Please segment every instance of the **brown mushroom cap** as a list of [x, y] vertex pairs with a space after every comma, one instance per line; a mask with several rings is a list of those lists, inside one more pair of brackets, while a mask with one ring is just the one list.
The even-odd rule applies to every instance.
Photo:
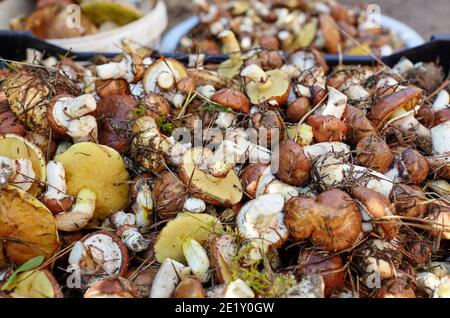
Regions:
[[150, 293], [151, 286], [155, 276], [156, 276], [157, 270], [151, 267], [149, 268], [133, 268], [129, 269], [127, 274], [125, 278], [129, 280], [134, 276], [134, 277], [131, 281], [136, 288], [138, 293], [139, 298], [148, 298]]
[[123, 79], [105, 79], [107, 80], [100, 79], [95, 80], [95, 89], [98, 96], [103, 99], [109, 96], [118, 95], [130, 95], [131, 93], [129, 85], [127, 81]]
[[419, 88], [414, 86], [410, 86], [406, 88], [383, 97], [374, 105], [368, 115], [368, 119], [378, 128], [382, 128], [384, 125], [398, 109], [402, 108], [406, 111], [410, 111], [412, 109], [417, 105], [420, 100], [422, 96], [422, 90]]
[[162, 95], [157, 93], [147, 93], [140, 103], [144, 105], [145, 115], [150, 116], [154, 118], [158, 118], [161, 116], [165, 116], [170, 114], [170, 105], [166, 98]]
[[244, 192], [251, 197], [254, 198], [256, 197], [257, 189], [260, 178], [264, 172], [269, 166], [269, 164], [261, 163], [254, 163], [256, 164], [251, 164], [245, 167], [241, 175], [241, 181]]
[[97, 282], [88, 289], [84, 294], [84, 298], [137, 298], [139, 293], [136, 287], [131, 283], [127, 280], [121, 277], [116, 278], [118, 279], [108, 279], [102, 280]]
[[287, 119], [291, 122], [297, 123], [298, 122], [307, 114], [310, 109], [310, 99], [307, 97], [300, 97], [295, 100], [295, 101], [288, 105], [286, 115], [287, 115]]
[[410, 217], [421, 217], [426, 213], [428, 204], [423, 204], [428, 201], [424, 192], [420, 187], [413, 185], [400, 184], [396, 184], [391, 195], [391, 199], [394, 203], [396, 207], [397, 214], [404, 215]]
[[384, 140], [379, 137], [375, 136], [369, 136], [365, 137], [359, 141], [356, 148], [357, 158], [360, 163], [364, 166], [372, 169], [381, 173], [387, 172], [392, 163], [394, 159], [394, 154]]
[[186, 189], [182, 182], [171, 172], [167, 171], [158, 176], [153, 189], [153, 195], [155, 202], [156, 207], [156, 211], [161, 219], [170, 219], [176, 216], [182, 210], [185, 199], [186, 193]]
[[[353, 194], [354, 198], [358, 200], [363, 204], [374, 220], [382, 218], [386, 216], [393, 215], [395, 214], [395, 207], [386, 197], [379, 193], [375, 191], [365, 187], [357, 187], [353, 189]], [[388, 239], [392, 239], [396, 237], [398, 233], [399, 229], [398, 225], [396, 224], [395, 220], [389, 220], [388, 219], [389, 223], [384, 223], [380, 225], [381, 233], [384, 237]]]
[[285, 64], [283, 56], [280, 52], [281, 51], [277, 51], [277, 48], [267, 50], [263, 50], [257, 54], [257, 62], [261, 67], [264, 71], [267, 71], [280, 68]]
[[348, 194], [340, 190], [336, 189], [324, 192], [317, 196], [316, 200], [304, 196], [300, 196], [290, 199], [285, 206], [286, 217], [285, 222], [289, 229], [292, 236], [298, 240], [310, 239], [313, 243], [317, 244], [327, 251], [340, 251], [352, 247], [358, 240], [362, 232], [362, 223], [361, 216], [356, 203]]
[[194, 276], [190, 276], [185, 278], [179, 283], [174, 292], [174, 297], [177, 298], [205, 298], [205, 293], [202, 285], [199, 279]]
[[250, 109], [250, 103], [247, 97], [240, 91], [236, 89], [232, 88], [224, 88], [215, 93], [211, 98], [212, 101], [216, 103], [225, 107], [229, 107], [235, 111], [249, 113]]
[[326, 273], [322, 275], [325, 285], [325, 296], [330, 296], [334, 290], [343, 287], [345, 283], [345, 270], [343, 261], [340, 255], [331, 256], [327, 253], [322, 253], [318, 251], [302, 251], [299, 256], [297, 272], [304, 275], [310, 275]]
[[312, 115], [307, 119], [306, 123], [313, 128], [314, 139], [318, 142], [323, 142], [342, 141], [347, 134], [347, 125], [342, 121], [333, 116], [316, 115]]
[[299, 186], [306, 183], [310, 180], [311, 172], [312, 165], [310, 160], [305, 154], [302, 147], [297, 143], [291, 140], [285, 140], [280, 143], [278, 151], [279, 160], [279, 164], [278, 171], [276, 171], [276, 175], [280, 178], [280, 180], [288, 184], [295, 186]]
[[236, 241], [234, 237], [230, 235], [219, 235], [221, 236], [216, 236], [212, 239], [211, 239], [209, 244], [210, 250], [210, 259], [211, 267], [214, 271], [215, 277], [219, 283], [229, 283], [233, 280], [231, 271], [229, 267], [232, 261], [232, 257], [234, 257], [237, 251]]
[[356, 144], [363, 138], [369, 136], [376, 136], [377, 132], [375, 128], [369, 120], [364, 114], [363, 111], [357, 108], [350, 105], [347, 105], [345, 110], [343, 116], [342, 120], [346, 123], [348, 128], [347, 135], [347, 139], [351, 142]]
[[196, 89], [196, 84], [194, 79], [190, 77], [186, 77], [179, 80], [176, 85], [178, 91], [185, 94], [192, 94]]
[[410, 184], [421, 184], [427, 177], [429, 173], [429, 166], [427, 161], [424, 156], [423, 156], [417, 151], [413, 149], [409, 148], [402, 153], [402, 162], [408, 173]]
[[[280, 141], [284, 137], [284, 133], [285, 125], [283, 119], [278, 111], [272, 110], [267, 110], [254, 113], [251, 117], [252, 126], [259, 132], [259, 141], [266, 141], [269, 148], [273, 141], [274, 142]], [[273, 140], [276, 138], [276, 134], [278, 134], [277, 140]], [[266, 136], [266, 140], [262, 140], [264, 136]]]
[[396, 278], [398, 279], [392, 279], [384, 282], [382, 286], [378, 291], [376, 295], [377, 298], [416, 298], [414, 290], [402, 279]]
[[131, 129], [131, 123], [133, 119], [133, 111], [138, 105], [137, 101], [128, 95], [114, 95], [101, 99], [97, 106], [96, 115], [98, 119], [98, 137], [99, 143], [110, 147], [121, 153], [126, 152], [129, 148], [129, 144], [130, 140], [129, 133]]

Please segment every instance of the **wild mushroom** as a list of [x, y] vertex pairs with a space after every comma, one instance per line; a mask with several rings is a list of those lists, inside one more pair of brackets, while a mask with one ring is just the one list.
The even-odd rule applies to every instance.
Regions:
[[122, 242], [126, 245], [129, 250], [137, 253], [146, 250], [150, 244], [150, 240], [146, 239], [141, 233], [136, 223], [136, 216], [130, 213], [126, 213], [122, 211], [120, 211], [113, 214], [109, 217], [110, 222], [116, 230], [116, 235], [121, 238]]
[[62, 136], [71, 136], [75, 142], [93, 141], [97, 141], [97, 135], [98, 131], [96, 118], [89, 114], [96, 110], [97, 104], [94, 96], [90, 94], [88, 94], [77, 97], [66, 95], [58, 95], [52, 100], [47, 108], [47, 118], [50, 126], [54, 131]]
[[17, 275], [13, 285], [8, 287], [8, 290], [13, 298], [63, 298], [63, 294], [61, 288], [56, 279], [50, 271], [44, 269], [42, 270], [38, 270], [26, 271]]
[[286, 140], [281, 142], [278, 150], [279, 156], [279, 162], [278, 169], [276, 173], [280, 180], [286, 183], [291, 185], [298, 186], [304, 184], [309, 181], [310, 177], [311, 165], [310, 159], [306, 156], [302, 147], [295, 142], [290, 140]]
[[56, 156], [55, 161], [63, 164], [66, 174], [67, 192], [73, 196], [77, 196], [83, 189], [90, 189], [84, 193], [93, 193], [88, 196], [96, 194], [95, 210], [94, 215], [91, 221], [94, 223], [101, 223], [112, 213], [121, 210], [126, 209], [128, 205], [129, 185], [125, 183], [130, 179], [123, 159], [118, 152], [111, 148], [91, 143], [79, 143], [74, 145], [63, 153]]
[[388, 120], [392, 119], [400, 111], [407, 112], [414, 108], [418, 103], [422, 96], [422, 91], [418, 87], [410, 86], [397, 92], [391, 94], [384, 97], [375, 104], [372, 108], [368, 115], [368, 119], [374, 124], [376, 128], [382, 128]]
[[23, 264], [30, 259], [37, 256], [43, 255], [47, 261], [56, 253], [60, 245], [56, 224], [52, 213], [39, 201], [29, 194], [18, 189], [8, 187], [2, 190], [0, 194], [0, 218], [2, 221], [0, 224], [0, 235], [3, 239], [3, 253], [11, 260], [19, 264]]
[[347, 105], [343, 114], [342, 122], [346, 123], [348, 129], [347, 132], [347, 140], [355, 144], [365, 137], [376, 136], [377, 132], [375, 128], [369, 120], [360, 109], [357, 108], [350, 105]]
[[450, 120], [449, 120], [437, 126], [436, 126], [431, 129], [432, 140], [433, 156], [428, 158], [427, 159], [431, 169], [439, 176], [445, 179], [450, 179], [450, 148], [448, 144], [448, 141], [450, 137]]
[[208, 164], [213, 156], [213, 152], [207, 148], [193, 148], [184, 155], [180, 166], [179, 173], [181, 179], [187, 186], [189, 191], [193, 196], [201, 199], [210, 204], [221, 206], [231, 206], [241, 201], [242, 195], [242, 187], [240, 181], [235, 172], [231, 170], [224, 178], [218, 178], [213, 176], [209, 171]]
[[232, 282], [232, 275], [231, 266], [233, 259], [237, 252], [237, 247], [235, 239], [232, 235], [222, 235], [216, 236], [210, 240], [210, 259], [211, 267], [214, 271], [214, 276], [218, 282], [228, 284]]
[[283, 120], [279, 112], [272, 110], [268, 110], [264, 111], [260, 111], [256, 112], [251, 115], [251, 122], [253, 127], [257, 130], [260, 144], [265, 142], [268, 147], [272, 147], [273, 143], [278, 143], [284, 136], [285, 125]]
[[142, 60], [143, 59], [136, 54], [128, 55], [130, 54], [125, 54], [122, 59], [118, 62], [110, 62], [106, 64], [96, 66], [96, 72], [99, 78], [104, 80], [111, 79], [125, 79], [129, 83], [137, 83], [144, 77], [145, 67]]
[[68, 262], [70, 266], [78, 266], [80, 271], [81, 279], [80, 283], [82, 287], [89, 287], [101, 280], [106, 279], [113, 279], [126, 274], [128, 268], [129, 260], [128, 250], [122, 241], [113, 233], [109, 231], [98, 231], [87, 235], [80, 241], [76, 242], [70, 253]]
[[203, 213], [193, 213], [186, 212], [182, 213], [179, 213], [176, 218], [167, 223], [159, 233], [154, 248], [156, 260], [161, 263], [168, 259], [172, 259], [179, 262], [185, 262], [186, 258], [183, 252], [183, 245], [188, 237], [189, 238], [193, 239], [199, 243], [205, 245], [209, 237], [213, 233], [222, 233], [223, 229], [219, 220], [215, 217], [211, 215]]
[[138, 104], [133, 98], [128, 95], [112, 95], [101, 99], [97, 106], [96, 114], [98, 125], [98, 139], [99, 143], [105, 145], [114, 149], [120, 153], [126, 152], [129, 148], [129, 138], [131, 123], [130, 123], [133, 119], [133, 112], [136, 108]]
[[310, 101], [308, 97], [303, 96], [298, 98], [293, 102], [288, 105], [286, 115], [287, 115], [287, 119], [291, 122], [297, 123], [298, 122], [307, 114], [310, 109]]
[[342, 258], [338, 255], [334, 256], [324, 252], [316, 251], [310, 250], [312, 251], [303, 251], [299, 254], [298, 261], [298, 265], [296, 271], [299, 274], [307, 276], [318, 274], [322, 276], [325, 284], [325, 295], [330, 296], [334, 290], [343, 287], [345, 283], [345, 267]]
[[160, 59], [151, 64], [147, 69], [144, 76], [143, 80], [143, 84], [144, 90], [146, 94], [153, 93], [159, 93], [163, 90], [168, 90], [175, 87], [176, 83], [182, 79], [188, 76], [187, 72], [185, 68], [181, 63], [176, 60], [172, 59]]
[[28, 140], [17, 135], [9, 134], [7, 135], [0, 136], [0, 154], [2, 164], [8, 166], [9, 173], [7, 179], [14, 178], [9, 181], [15, 185], [25, 190], [29, 193], [35, 196], [39, 193], [46, 180], [46, 160], [40, 148]]
[[198, 278], [197, 278], [193, 276], [190, 276], [185, 278], [179, 283], [174, 292], [174, 297], [177, 298], [205, 298], [205, 292], [201, 283]]
[[156, 211], [159, 217], [163, 219], [170, 219], [176, 216], [182, 209], [185, 201], [186, 193], [186, 189], [184, 184], [171, 172], [166, 171], [159, 175], [154, 185], [153, 190], [153, 197], [155, 201]]
[[137, 298], [138, 294], [137, 288], [131, 283], [127, 280], [121, 277], [113, 279], [104, 279], [97, 282], [88, 288], [83, 297], [86, 298]]
[[183, 253], [188, 265], [191, 269], [192, 273], [203, 283], [208, 281], [210, 277], [210, 262], [206, 251], [199, 242], [191, 238], [187, 238], [183, 244]]
[[[373, 229], [373, 225], [369, 225], [372, 220], [376, 221], [380, 219], [383, 221], [383, 217], [387, 217], [395, 215], [395, 207], [389, 200], [389, 199], [377, 192], [368, 188], [362, 187], [357, 187], [353, 189], [353, 196], [358, 205], [364, 222], [363, 225], [363, 229], [365, 232], [369, 232]], [[398, 234], [399, 230], [399, 226], [397, 225], [395, 220], [386, 220], [385, 223], [380, 224], [377, 229], [381, 236], [387, 239], [394, 239]]]
[[314, 139], [318, 142], [341, 141], [344, 139], [347, 134], [347, 128], [346, 124], [342, 121], [333, 116], [327, 115], [312, 115], [307, 119], [306, 123], [313, 128]]
[[250, 109], [250, 104], [248, 98], [240, 91], [236, 89], [232, 88], [226, 88], [218, 91], [213, 95], [212, 94], [211, 100], [216, 103], [222, 106], [230, 108], [238, 112], [249, 113]]
[[300, 196], [290, 199], [285, 206], [286, 215], [285, 222], [293, 238], [297, 240], [309, 239], [314, 243], [320, 245], [325, 251], [340, 251], [352, 247], [360, 238], [362, 231], [362, 224], [361, 217], [356, 202], [349, 195], [342, 191], [338, 190], [331, 190], [319, 194], [316, 199]]
[[179, 283], [183, 279], [188, 276], [191, 272], [189, 268], [178, 262], [169, 258], [166, 258], [160, 267], [153, 281], [152, 286], [150, 292], [150, 298], [167, 298], [171, 297]]
[[60, 163], [54, 161], [50, 161], [47, 165], [47, 189], [43, 196], [41, 200], [53, 214], [57, 214], [62, 212], [67, 211], [71, 208], [74, 202], [74, 198], [66, 193], [67, 189], [64, 166]]
[[391, 195], [392, 202], [396, 205], [396, 213], [402, 215], [410, 217], [420, 217], [424, 216], [427, 210], [428, 202], [427, 198], [424, 192], [420, 187], [413, 185], [400, 184], [396, 184]]
[[26, 126], [20, 122], [16, 115], [11, 111], [8, 101], [4, 93], [0, 91], [0, 135], [11, 134], [22, 136], [22, 137], [26, 135]]
[[217, 36], [222, 42], [223, 46], [222, 47], [223, 53], [228, 55], [229, 59], [223, 62], [219, 66], [218, 70], [218, 74], [229, 78], [233, 78], [238, 75], [241, 68], [243, 64], [243, 60], [241, 56], [241, 50], [240, 45], [235, 35], [232, 31], [228, 30], [224, 30]]
[[266, 194], [258, 197], [254, 200], [249, 202], [242, 207], [237, 217], [236, 222], [240, 233], [247, 239], [253, 239], [257, 238], [261, 239], [270, 247], [274, 247], [275, 248], [281, 246], [288, 237], [289, 232], [284, 222], [284, 216], [283, 212], [284, 202], [284, 197], [279, 194]]
[[274, 107], [283, 105], [288, 100], [290, 89], [290, 81], [287, 74], [284, 71], [277, 69], [265, 72], [253, 63], [252, 65], [248, 66], [241, 71], [241, 76], [247, 80], [246, 86], [246, 92], [249, 97], [252, 104], [257, 105], [266, 104]]
[[427, 160], [417, 151], [413, 149], [409, 148], [402, 152], [400, 156], [398, 156], [394, 162], [394, 166], [387, 172], [385, 174], [386, 177], [395, 182], [399, 182], [409, 184], [414, 184], [419, 185], [425, 180], [429, 173], [429, 166]]
[[94, 84], [95, 86], [95, 91], [100, 98], [105, 98], [109, 96], [120, 95], [131, 95], [130, 87], [128, 83], [125, 79], [106, 79], [108, 80], [97, 79]]
[[357, 158], [359, 163], [364, 166], [372, 169], [378, 172], [383, 173], [387, 172], [392, 163], [394, 159], [394, 155], [389, 147], [384, 140], [379, 137], [375, 136], [368, 136], [361, 139], [358, 143], [356, 147], [356, 152]]

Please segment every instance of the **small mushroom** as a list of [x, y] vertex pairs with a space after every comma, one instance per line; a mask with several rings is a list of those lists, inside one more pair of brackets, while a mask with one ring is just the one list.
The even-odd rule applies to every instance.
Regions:
[[396, 158], [394, 165], [392, 169], [385, 173], [385, 176], [391, 180], [408, 184], [413, 184], [418, 185], [422, 183], [427, 177], [429, 173], [429, 166], [427, 160], [417, 151], [413, 149], [409, 148], [401, 153], [400, 157]]
[[365, 137], [376, 136], [377, 132], [375, 128], [369, 120], [360, 109], [357, 108], [350, 105], [347, 105], [343, 114], [343, 122], [346, 123], [348, 129], [347, 132], [347, 140], [355, 144]]
[[311, 160], [305, 154], [303, 149], [300, 145], [293, 141], [289, 140], [285, 140], [281, 142], [278, 150], [279, 158], [278, 171], [277, 169], [276, 174], [280, 179], [280, 180], [288, 184], [295, 186], [303, 185], [310, 180], [311, 164]]
[[71, 136], [75, 142], [93, 141], [97, 141], [97, 135], [98, 131], [96, 118], [91, 115], [96, 109], [97, 105], [94, 95], [87, 94], [76, 97], [65, 95], [58, 95], [49, 104], [47, 112], [47, 118], [50, 126], [54, 131], [62, 136]]
[[216, 92], [211, 98], [212, 101], [222, 106], [230, 108], [238, 112], [249, 113], [250, 109], [250, 103], [247, 97], [240, 91], [236, 89], [232, 88], [225, 88]]
[[198, 278], [192, 276], [188, 276], [181, 281], [176, 288], [174, 292], [174, 297], [177, 298], [205, 298], [205, 292], [201, 283]]
[[297, 123], [298, 122], [307, 114], [310, 109], [310, 99], [307, 97], [302, 96], [298, 98], [293, 102], [288, 105], [286, 115], [287, 115], [287, 119], [291, 122]]
[[307, 119], [306, 123], [313, 128], [314, 139], [318, 142], [337, 141], [342, 141], [347, 134], [347, 128], [346, 124], [342, 121], [333, 116], [316, 115], [312, 115]]
[[396, 184], [391, 195], [391, 198], [396, 207], [396, 213], [402, 215], [410, 217], [420, 217], [424, 216], [427, 210], [427, 200], [426, 196], [424, 192], [420, 187], [413, 185], [400, 184]]
[[345, 283], [345, 267], [342, 259], [340, 255], [333, 256], [323, 252], [310, 250], [312, 251], [302, 251], [299, 256], [298, 261], [297, 273], [305, 276], [318, 274], [322, 276], [325, 284], [325, 295], [330, 296], [335, 289], [338, 289], [343, 287]]
[[255, 105], [266, 104], [274, 107], [283, 105], [288, 99], [290, 91], [290, 81], [288, 76], [284, 71], [277, 69], [265, 72], [253, 63], [252, 65], [248, 66], [241, 71], [241, 76], [247, 80], [246, 86], [246, 92], [250, 99], [251, 103]]
[[107, 279], [101, 280], [90, 286], [84, 294], [83, 298], [138, 298], [138, 290], [134, 285], [124, 278], [120, 277], [114, 279]]
[[[359, 206], [363, 221], [376, 221], [380, 219], [383, 220], [383, 217], [387, 217], [395, 215], [395, 207], [389, 200], [389, 199], [377, 192], [368, 188], [362, 187], [357, 187], [353, 189], [353, 195]], [[399, 230], [399, 226], [397, 225], [395, 220], [387, 220], [378, 226], [378, 232], [387, 239], [394, 239], [398, 234]]]
[[105, 79], [107, 80], [100, 79], [95, 80], [95, 90], [98, 96], [103, 99], [110, 96], [119, 95], [131, 95], [130, 88], [128, 82], [124, 79]]
[[125, 54], [119, 62], [110, 62], [106, 64], [96, 66], [96, 72], [99, 78], [104, 80], [111, 79], [123, 79], [130, 83], [136, 83], [143, 79], [145, 68], [142, 59], [143, 58], [136, 54]]
[[361, 139], [356, 146], [356, 150], [357, 158], [360, 164], [364, 166], [372, 169], [378, 172], [383, 173], [387, 172], [392, 163], [394, 159], [394, 155], [389, 147], [384, 140], [379, 137], [375, 136], [369, 136]]
[[256, 112], [251, 115], [251, 122], [253, 127], [258, 131], [259, 141], [260, 143], [265, 142], [268, 147], [274, 143], [278, 143], [282, 139], [284, 135], [285, 124], [279, 112], [272, 110], [268, 110], [264, 111], [260, 111]]
[[153, 196], [155, 201], [156, 207], [156, 211], [159, 217], [163, 219], [169, 219], [174, 217], [182, 210], [185, 200], [186, 193], [186, 189], [183, 183], [171, 172], [164, 172], [157, 178], [153, 188]]
[[284, 197], [279, 194], [266, 194], [260, 196], [244, 205], [241, 209], [237, 217], [236, 222], [240, 233], [247, 239], [254, 239], [259, 238], [263, 240], [263, 244], [276, 248], [282, 245], [287, 238], [289, 233], [284, 221], [283, 206], [284, 208]]

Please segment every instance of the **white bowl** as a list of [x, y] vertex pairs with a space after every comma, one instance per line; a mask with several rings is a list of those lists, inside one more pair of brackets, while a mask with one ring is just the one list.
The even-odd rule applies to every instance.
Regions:
[[[114, 53], [119, 52], [122, 39], [129, 38], [142, 45], [152, 47], [157, 46], [168, 23], [167, 9], [164, 1], [158, 1], [153, 9], [140, 19], [131, 23], [113, 30], [87, 36], [63, 39], [47, 39], [48, 42], [74, 52], [91, 52]], [[0, 29], [8, 29], [10, 20], [15, 17], [21, 15], [31, 12], [33, 6], [31, 1], [27, 0], [5, 0], [0, 3]]]
[[[160, 52], [173, 52], [177, 50], [179, 43], [183, 36], [187, 35], [200, 22], [199, 17], [195, 16], [186, 20], [175, 26], [166, 33], [161, 41], [159, 48]], [[382, 15], [381, 23], [384, 28], [394, 31], [404, 42], [407, 48], [415, 47], [426, 43], [421, 35], [409, 26], [395, 19], [388, 16]]]

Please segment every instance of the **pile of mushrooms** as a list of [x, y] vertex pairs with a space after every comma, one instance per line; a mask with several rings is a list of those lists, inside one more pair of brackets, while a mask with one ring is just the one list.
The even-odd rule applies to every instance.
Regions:
[[[219, 65], [204, 65], [200, 55], [191, 56], [187, 66], [174, 59], [151, 57], [148, 49], [129, 50], [111, 60], [99, 59], [97, 64], [78, 64], [66, 58], [59, 60], [52, 58], [17, 65], [1, 73], [0, 198], [0, 297], [67, 297], [176, 298], [357, 297], [449, 297], [450, 271], [449, 245], [450, 233], [450, 147], [449, 87], [442, 69], [436, 63], [413, 63], [405, 58], [392, 68], [384, 66], [327, 66], [319, 52], [313, 48], [301, 49], [271, 65], [263, 54], [243, 55], [233, 30], [223, 30], [219, 36], [228, 47], [229, 60]], [[25, 263], [27, 271], [14, 272]]]
[[[301, 0], [295, 1], [283, 0], [271, 1], [253, 0], [249, 1], [235, 0], [225, 1], [203, 0], [193, 0], [200, 22], [190, 33], [182, 38], [179, 45], [180, 50], [191, 52], [203, 52], [211, 54], [227, 53], [228, 47], [220, 33], [225, 30], [233, 30], [243, 51], [258, 50], [261, 57], [268, 63], [273, 63], [277, 60], [278, 50], [293, 52], [309, 47], [314, 47], [323, 52], [332, 54], [367, 55], [371, 52], [376, 54], [389, 55], [402, 48], [404, 44], [397, 34], [380, 26], [378, 9], [367, 5], [353, 6], [343, 4], [335, 0]], [[268, 49], [268, 52], [260, 49]]]

